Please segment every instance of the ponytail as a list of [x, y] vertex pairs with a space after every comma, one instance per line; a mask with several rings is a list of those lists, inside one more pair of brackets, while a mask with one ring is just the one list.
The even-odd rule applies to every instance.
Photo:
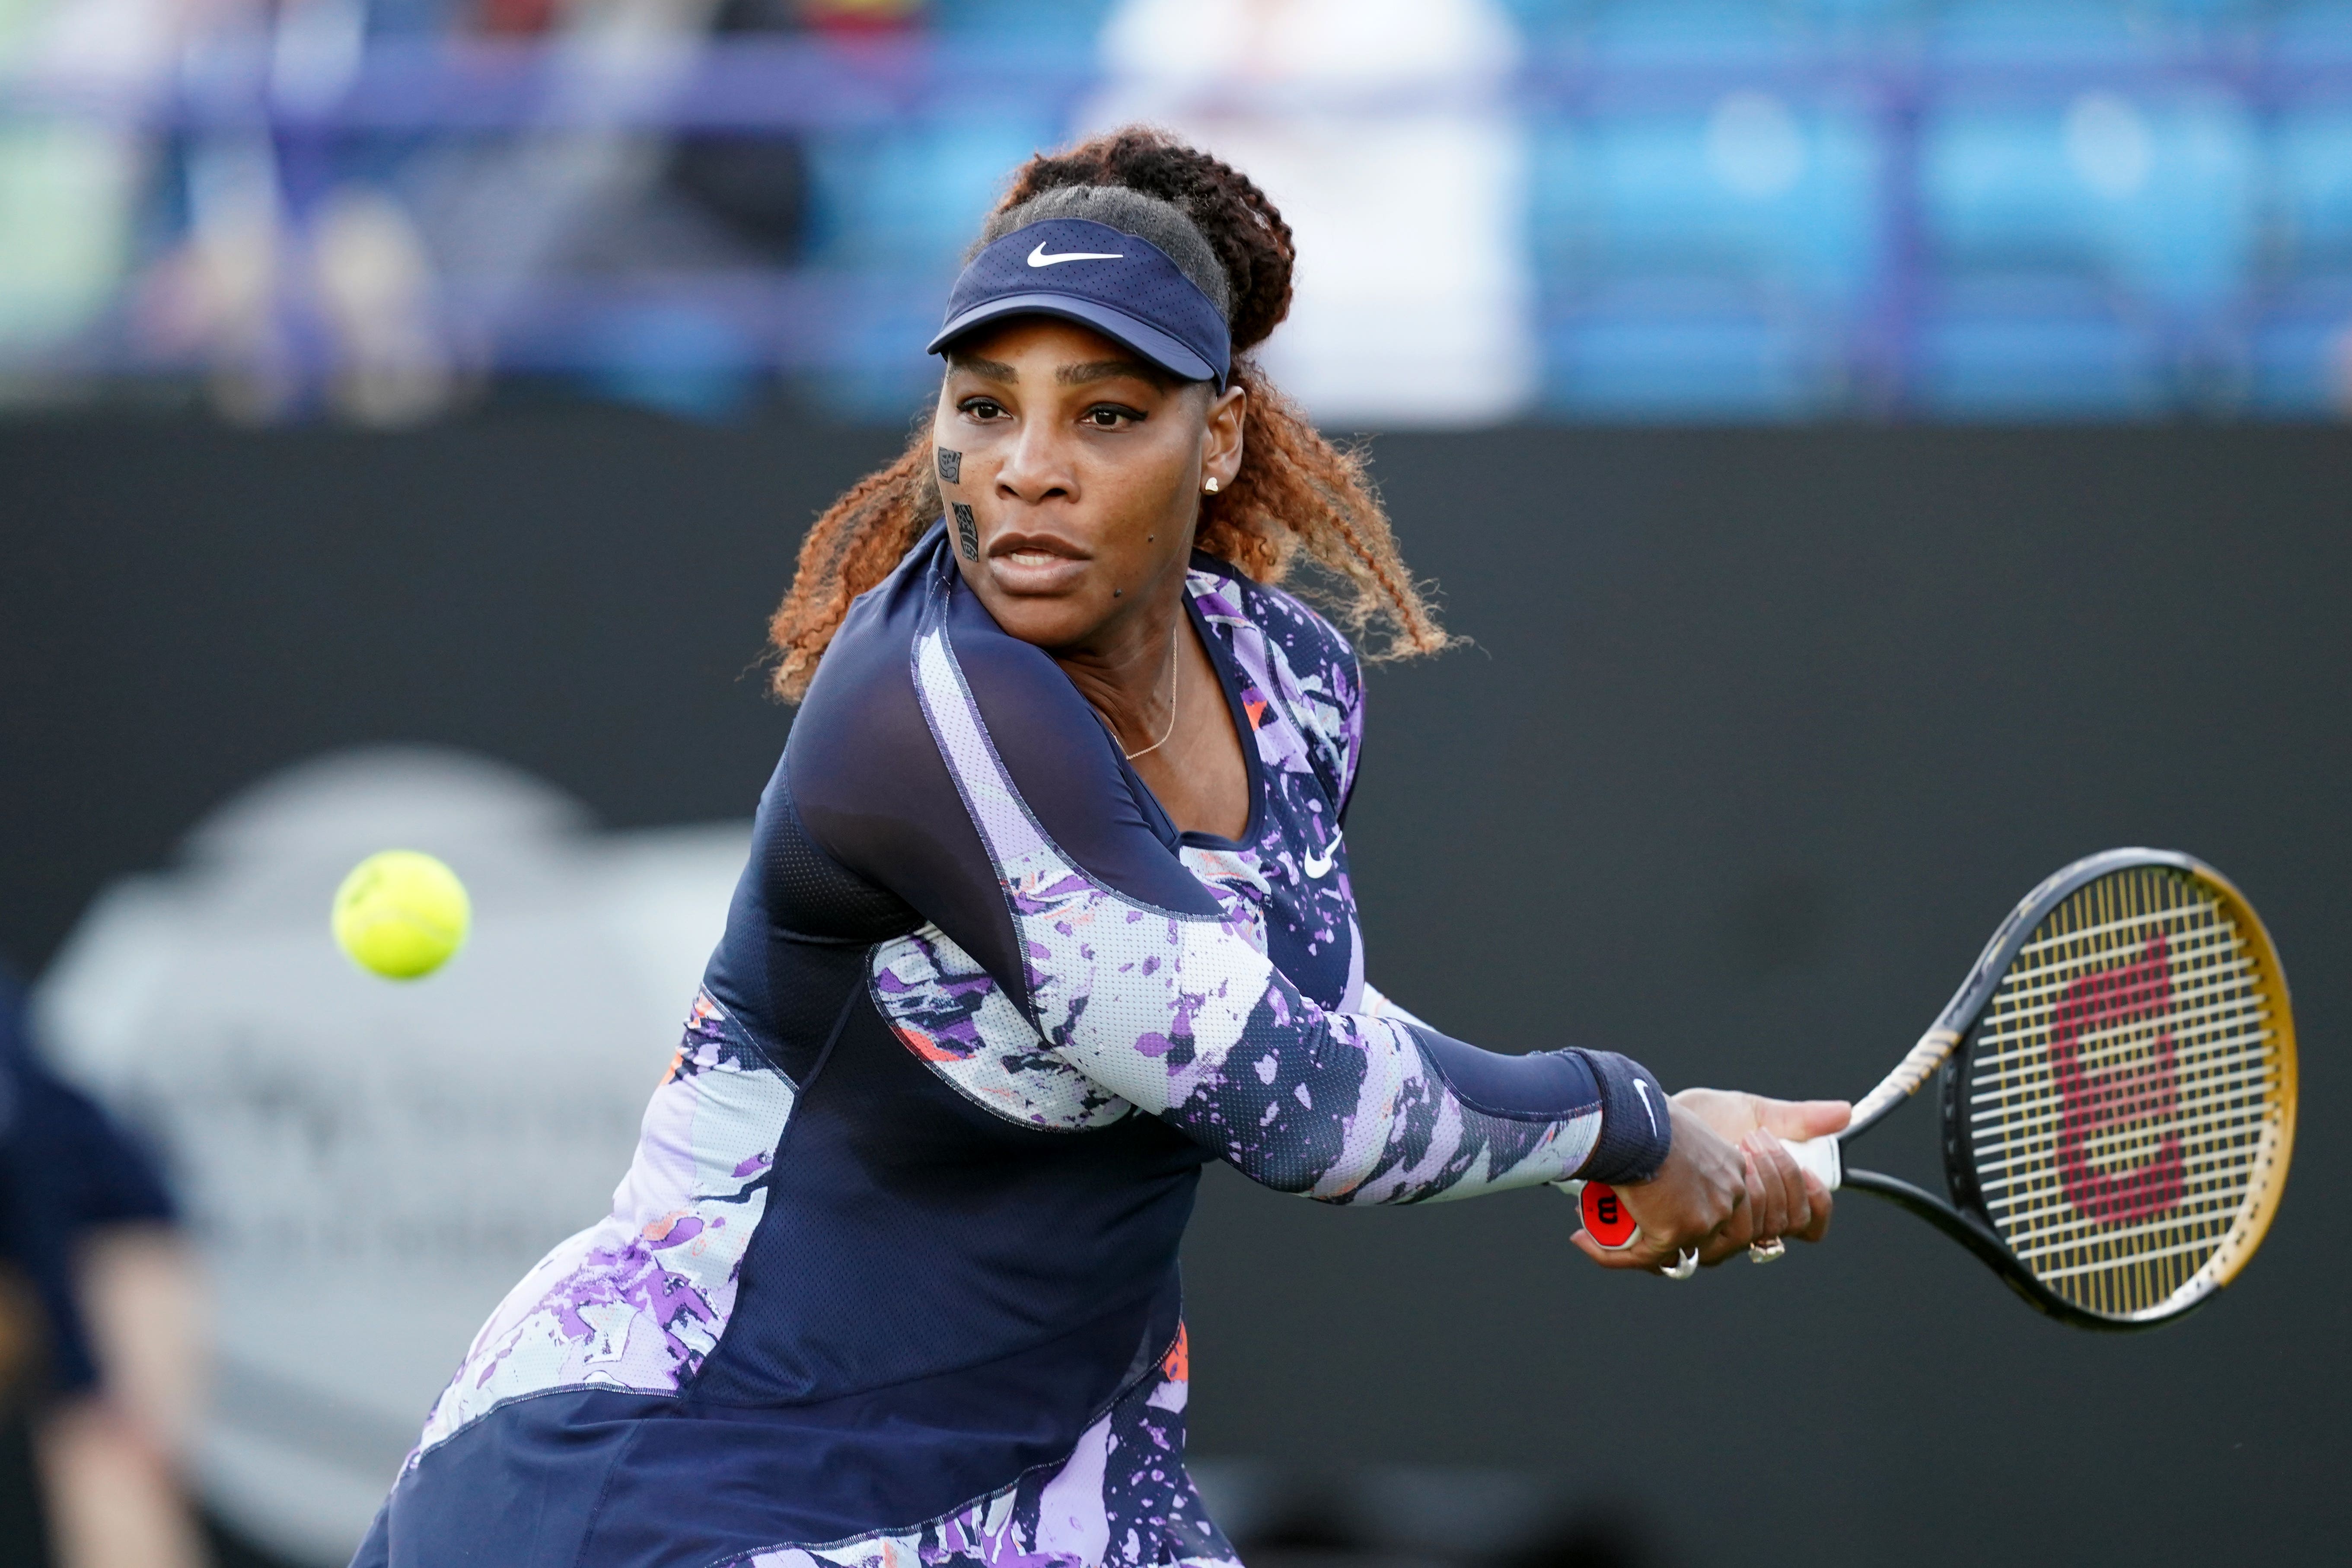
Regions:
[[943, 510], [935, 478], [929, 418], [896, 461], [861, 479], [818, 519], [801, 547], [793, 582], [769, 625], [773, 690], [787, 702], [801, 700], [824, 653], [855, 599], [885, 579]]

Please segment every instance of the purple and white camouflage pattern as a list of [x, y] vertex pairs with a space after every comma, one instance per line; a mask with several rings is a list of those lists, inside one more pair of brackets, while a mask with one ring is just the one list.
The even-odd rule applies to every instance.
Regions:
[[697, 996], [679, 1050], [645, 1112], [637, 1152], [606, 1219], [558, 1245], [512, 1289], [478, 1334], [453, 1380], [436, 1402], [409, 1463], [507, 1400], [559, 1388], [594, 1388], [674, 1394], [719, 1342], [736, 1300], [738, 1267], [765, 1207], [766, 1182], [796, 1098], [792, 1083], [739, 1040], [722, 1009], [705, 993]]
[[1108, 1125], [1132, 1111], [1133, 1105], [1091, 1080], [1053, 1053], [978, 962], [931, 923], [911, 934], [877, 946], [868, 960], [868, 988], [877, 1009], [902, 1043], [951, 1088], [990, 1111], [1019, 1124], [1051, 1131], [1078, 1131]]
[[1348, 977], [1338, 1010], [1357, 1012], [1364, 982], [1363, 948], [1334, 803], [1349, 799], [1361, 752], [1363, 695], [1355, 652], [1326, 622], [1287, 594], [1195, 568], [1186, 584], [1204, 620], [1223, 635], [1245, 683], [1239, 699], [1252, 729], [1266, 796], [1260, 812], [1266, 829], [1239, 852], [1184, 848], [1181, 858], [1205, 881], [1231, 880], [1255, 890], [1252, 901], [1286, 924], [1310, 954], [1345, 941], [1349, 956]]

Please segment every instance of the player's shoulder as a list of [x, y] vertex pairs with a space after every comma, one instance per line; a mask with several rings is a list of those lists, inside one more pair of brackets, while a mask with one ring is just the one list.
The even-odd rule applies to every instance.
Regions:
[[1361, 734], [1362, 700], [1360, 661], [1351, 641], [1309, 604], [1278, 585], [1256, 582], [1228, 563], [1196, 554], [1189, 584], [1205, 619], [1228, 626], [1231, 645], [1244, 675], [1258, 687], [1264, 698], [1281, 707], [1307, 740], [1318, 771], [1325, 773], [1335, 795], [1343, 800], [1352, 784]]
[[1352, 685], [1359, 658], [1350, 641], [1309, 603], [1279, 585], [1257, 582], [1230, 564], [1208, 556], [1195, 554], [1191, 574], [1194, 595], [1210, 619], [1228, 618], [1253, 626], [1296, 671], [1305, 675], [1336, 669], [1347, 673]]

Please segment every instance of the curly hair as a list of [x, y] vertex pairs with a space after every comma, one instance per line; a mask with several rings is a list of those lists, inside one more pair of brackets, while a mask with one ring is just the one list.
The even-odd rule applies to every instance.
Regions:
[[[1246, 390], [1243, 462], [1235, 479], [1214, 497], [1203, 497], [1195, 546], [1262, 583], [1280, 582], [1303, 554], [1343, 585], [1329, 605], [1360, 642], [1376, 625], [1386, 637], [1365, 656], [1376, 659], [1434, 653], [1450, 644], [1400, 555], [1389, 521], [1366, 474], [1363, 456], [1328, 441], [1244, 353], [1270, 335], [1290, 310], [1295, 248], [1291, 229], [1258, 186], [1228, 164], [1153, 129], [1129, 127], [1025, 163], [994, 211], [999, 215], [1051, 191], [1078, 185], [1125, 187], [1179, 206], [1206, 239], [1231, 286], [1232, 383]], [[863, 479], [820, 517], [803, 545], [793, 584], [770, 623], [773, 690], [789, 702], [800, 700], [854, 598], [885, 579], [940, 511], [928, 414], [906, 451], [894, 463]]]

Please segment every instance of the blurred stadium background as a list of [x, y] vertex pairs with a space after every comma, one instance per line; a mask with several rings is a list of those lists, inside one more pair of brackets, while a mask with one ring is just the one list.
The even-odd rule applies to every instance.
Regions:
[[[2352, 1008], [2346, 675], [2352, 648], [2352, 0], [0, 0], [0, 957], [37, 984], [39, 1045], [161, 1150], [215, 1283], [212, 1383], [186, 1468], [219, 1568], [332, 1568], [358, 1534], [466, 1334], [514, 1275], [601, 1206], [719, 918], [749, 814], [791, 721], [757, 679], [761, 627], [816, 509], [898, 447], [937, 370], [919, 351], [978, 219], [1028, 153], [1129, 118], [1177, 127], [1259, 177], [1300, 233], [1300, 298], [1268, 366], [1330, 429], [1365, 434], [1409, 555], [1476, 647], [1372, 675], [1373, 760], [1349, 827], [1381, 985], [1456, 1032], [1511, 1048], [1575, 1040], [1639, 1052], [1668, 1078], [1811, 1094], [1865, 1083], [1913, 1036], [2011, 900], [2063, 859], [2116, 842], [2176, 844], [2230, 869], [2264, 910], [2287, 957], [2310, 1058], [2296, 1188], [2258, 1264], [2217, 1306], [2151, 1340], [2086, 1340], [2032, 1319], [1969, 1261], [1897, 1217], [1848, 1205], [1838, 1246], [1769, 1273], [1736, 1267], [1685, 1291], [1591, 1279], [1545, 1194], [1404, 1214], [1330, 1214], [1212, 1173], [1187, 1257], [1202, 1476], [1254, 1568], [1630, 1568], [1636, 1564], [2328, 1560], [2349, 1526], [2342, 1250], [2304, 1215], [2352, 1172], [2329, 1130], [2352, 1111], [2328, 1048]], [[327, 946], [323, 910], [342, 868], [394, 839], [444, 851], [476, 888], [478, 937], [446, 976], [406, 992], [362, 982]], [[48, 1568], [26, 1444], [39, 1405], [0, 1390], [0, 1568]], [[1934, 1182], [1924, 1142], [1888, 1167]]]
[[[847, 417], [899, 416], [923, 373], [904, 353], [1009, 166], [1076, 130], [1138, 113], [1254, 151], [1277, 196], [1336, 234], [1350, 211], [1435, 211], [1454, 250], [1502, 253], [1486, 281], [1487, 400], [1336, 393], [1311, 401], [1396, 420], [2333, 417], [2352, 400], [2352, 6], [2340, 0], [1461, 0], [1172, 5], [1079, 0], [7, 0], [0, 22], [0, 383], [17, 405], [184, 400], [200, 391], [238, 418], [413, 421], [519, 381], [709, 416], [786, 392]], [[1378, 258], [1332, 245], [1309, 250], [1310, 290], [1378, 292]], [[1439, 155], [1378, 157], [1381, 134]]]

